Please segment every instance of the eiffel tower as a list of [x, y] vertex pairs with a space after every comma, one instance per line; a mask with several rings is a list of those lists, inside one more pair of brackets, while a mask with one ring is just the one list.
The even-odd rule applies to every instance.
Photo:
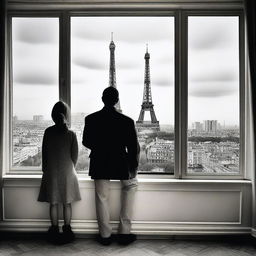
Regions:
[[[145, 59], [145, 73], [144, 84], [143, 101], [141, 107], [142, 107], [140, 113], [138, 120], [136, 123], [136, 125], [138, 132], [145, 130], [156, 131], [160, 131], [159, 121], [157, 121], [156, 116], [154, 110], [154, 106], [152, 102], [152, 98], [150, 80], [150, 68], [149, 63], [150, 55], [148, 52], [148, 45], [147, 48], [144, 59]], [[145, 111], [149, 111], [150, 113], [151, 121], [144, 121], [144, 117]]]
[[[111, 34], [111, 41], [109, 46], [110, 52], [110, 59], [109, 76], [109, 86], [112, 86], [116, 88], [116, 77], [115, 60], [115, 45], [113, 39], [113, 31]], [[115, 106], [116, 110], [121, 113], [122, 113], [122, 111], [120, 105], [120, 101], [118, 101]]]

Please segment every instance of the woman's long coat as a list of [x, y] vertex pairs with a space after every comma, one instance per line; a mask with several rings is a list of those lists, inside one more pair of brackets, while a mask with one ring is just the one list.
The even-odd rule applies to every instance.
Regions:
[[78, 145], [76, 135], [73, 131], [70, 130], [64, 125], [60, 127], [56, 125], [46, 128], [43, 139], [42, 152], [42, 168], [43, 174], [38, 201], [53, 203], [70, 203], [81, 199], [80, 194], [75, 168], [78, 156]]

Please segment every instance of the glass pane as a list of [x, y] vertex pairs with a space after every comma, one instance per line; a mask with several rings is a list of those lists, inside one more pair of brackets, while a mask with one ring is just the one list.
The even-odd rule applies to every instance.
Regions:
[[239, 154], [240, 142], [239, 117], [240, 113], [239, 108], [239, 17], [189, 17], [188, 20], [188, 159], [188, 173], [217, 175], [220, 174], [235, 174], [239, 173]]
[[[120, 94], [120, 108], [122, 113], [132, 118], [136, 123], [141, 150], [141, 154], [139, 170], [143, 173], [173, 173], [174, 167], [174, 17], [73, 17], [71, 21], [71, 55], [72, 59], [71, 68], [72, 77], [71, 98], [72, 126], [79, 138], [80, 150], [77, 171], [87, 172], [89, 161], [88, 157], [89, 151], [82, 144], [82, 134], [85, 116], [102, 108], [101, 96], [104, 89], [111, 84], [115, 84]], [[110, 63], [114, 64], [115, 59], [115, 75], [110, 76]], [[114, 57], [110, 60], [110, 44], [112, 39]], [[145, 68], [148, 74], [145, 78]], [[143, 94], [145, 86], [146, 96]], [[113, 31], [113, 39], [110, 38]], [[146, 54], [147, 48], [148, 44], [148, 53]]]
[[43, 134], [46, 127], [52, 125], [51, 116], [51, 110], [54, 103], [58, 101], [58, 73], [59, 51], [59, 22], [58, 18], [12, 18], [12, 50], [13, 82], [13, 120], [12, 124], [13, 130], [12, 144], [13, 142], [12, 161], [12, 165], [16, 167], [27, 166], [41, 166], [41, 147]]

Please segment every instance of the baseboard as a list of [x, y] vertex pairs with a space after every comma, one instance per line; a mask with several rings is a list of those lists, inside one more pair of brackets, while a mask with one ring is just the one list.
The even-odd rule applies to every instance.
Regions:
[[[244, 227], [237, 225], [232, 224], [228, 225], [223, 225], [222, 223], [208, 224], [193, 224], [179, 223], [179, 224], [168, 222], [146, 222], [148, 221], [140, 222], [137, 221], [132, 224], [132, 232], [139, 235], [144, 236], [159, 236], [182, 235], [248, 235], [250, 234], [256, 237], [256, 230], [251, 230], [251, 227]], [[21, 232], [45, 232], [48, 228], [50, 224], [48, 220], [7, 220], [0, 222], [0, 231]], [[96, 221], [79, 221], [77, 220], [72, 222], [72, 227], [75, 233], [79, 235], [92, 235], [98, 233], [98, 227]], [[113, 221], [112, 225], [114, 234], [117, 231], [118, 223]]]
[[256, 237], [256, 229], [252, 228], [251, 230], [251, 234], [255, 239]]

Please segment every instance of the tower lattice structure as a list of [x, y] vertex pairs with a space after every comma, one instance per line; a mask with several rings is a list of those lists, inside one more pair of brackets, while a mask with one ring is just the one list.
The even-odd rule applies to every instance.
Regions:
[[[158, 122], [155, 114], [154, 107], [152, 100], [151, 86], [150, 77], [150, 66], [149, 62], [150, 58], [150, 54], [148, 52], [148, 46], [147, 48], [144, 59], [145, 59], [145, 70], [144, 85], [143, 100], [139, 117], [137, 123], [136, 121], [136, 126], [138, 131], [147, 130], [159, 131], [160, 130], [159, 121]], [[144, 116], [146, 111], [149, 111], [151, 120], [149, 121], [144, 121]]]
[[[117, 88], [116, 83], [116, 77], [115, 60], [115, 45], [113, 39], [113, 33], [111, 33], [111, 41], [109, 46], [110, 52], [110, 58], [109, 75], [109, 86], [113, 86], [113, 87]], [[120, 112], [122, 112], [120, 105], [120, 101], [118, 101], [115, 106], [116, 110]]]

